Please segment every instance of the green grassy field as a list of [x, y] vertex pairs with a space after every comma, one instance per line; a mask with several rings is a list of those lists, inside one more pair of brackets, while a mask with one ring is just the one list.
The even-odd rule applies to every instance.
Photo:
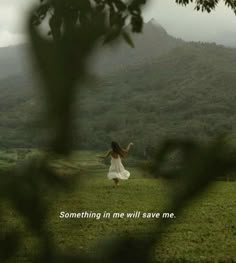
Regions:
[[[136, 211], [147, 212], [160, 212], [168, 202], [168, 194], [169, 190], [166, 184], [159, 179], [154, 179], [144, 174], [137, 168], [127, 166], [131, 173], [129, 181], [122, 181], [118, 189], [113, 188], [113, 183], [105, 178], [109, 167], [98, 161], [93, 152], [76, 152], [68, 160], [52, 160], [51, 165], [65, 177], [69, 171], [75, 175], [81, 171], [81, 178], [74, 191], [57, 195], [50, 208], [50, 215], [45, 226], [50, 232], [58, 247], [62, 250], [92, 254], [96, 251], [96, 247], [113, 237], [129, 234], [140, 236], [152, 236], [152, 226], [161, 219], [145, 219], [141, 218], [131, 219], [125, 218], [121, 219], [113, 218], [89, 219], [81, 218], [63, 219], [59, 217], [61, 211], [68, 212], [76, 212], [91, 211], [103, 214], [103, 211], [124, 213]], [[180, 214], [176, 215], [171, 224], [163, 235], [162, 244], [156, 248], [156, 257], [163, 262], [167, 260], [185, 260], [185, 262], [236, 262], [236, 182], [222, 182], [218, 181], [213, 184], [207, 192], [197, 199]], [[2, 207], [3, 220], [9, 224], [15, 225], [24, 236], [24, 241], [17, 258], [10, 262], [31, 262], [31, 256], [37, 252], [37, 241], [32, 237], [30, 232], [24, 227], [22, 222], [5, 202]], [[50, 198], [45, 193], [44, 198]]]

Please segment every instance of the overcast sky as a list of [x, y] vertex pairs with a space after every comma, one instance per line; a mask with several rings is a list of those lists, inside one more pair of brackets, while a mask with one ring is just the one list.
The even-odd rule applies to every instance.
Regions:
[[[223, 2], [219, 4], [218, 8], [210, 14], [194, 11], [194, 6], [183, 7], [176, 4], [174, 0], [148, 0], [151, 2], [145, 10], [145, 19], [147, 20], [153, 18], [165, 28], [169, 34], [187, 40], [211, 42], [216, 42], [220, 44], [231, 45], [236, 46], [236, 17], [230, 9], [224, 6]], [[0, 46], [6, 46], [19, 43], [25, 41], [24, 32], [24, 25], [26, 14], [26, 12], [34, 2], [39, 2], [39, 0], [0, 0]]]

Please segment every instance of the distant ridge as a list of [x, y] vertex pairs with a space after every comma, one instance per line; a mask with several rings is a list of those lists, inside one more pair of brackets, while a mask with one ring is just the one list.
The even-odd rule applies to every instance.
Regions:
[[145, 21], [145, 25], [152, 25], [166, 32], [167, 34], [167, 32], [164, 28], [155, 18], [152, 18], [146, 22]]
[[140, 34], [131, 34], [135, 47], [136, 48], [132, 48], [126, 44], [123, 40], [119, 42], [116, 46], [105, 46], [101, 48], [98, 48], [98, 52], [94, 56], [91, 63], [92, 69], [95, 73], [102, 74], [107, 74], [121, 70], [125, 70], [125, 68], [131, 66], [148, 62], [150, 63], [154, 60], [163, 55], [166, 54], [175, 48], [181, 46], [185, 43], [182, 39], [177, 39], [169, 35], [163, 27], [157, 22], [153, 18], [144, 24], [143, 28], [143, 32]]
[[[134, 50], [122, 40], [116, 45], [108, 45], [98, 48], [97, 51], [91, 60], [91, 69], [94, 74], [108, 74], [124, 69], [133, 65], [141, 64], [146, 62], [150, 62], [160, 56], [179, 46], [183, 45], [183, 41], [170, 36], [162, 26], [153, 19], [144, 24], [143, 33], [141, 34], [132, 34], [131, 36], [135, 45]], [[27, 61], [26, 45], [18, 45], [2, 48], [0, 48], [0, 79], [7, 77], [21, 74], [26, 75], [28, 74], [27, 66], [28, 60]]]

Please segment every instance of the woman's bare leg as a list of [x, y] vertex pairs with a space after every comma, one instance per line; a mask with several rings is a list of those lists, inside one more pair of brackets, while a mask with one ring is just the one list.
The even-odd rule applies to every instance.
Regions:
[[119, 179], [117, 179], [116, 184], [116, 186], [119, 186]]
[[113, 179], [115, 183], [116, 188], [117, 187], [119, 186], [119, 179], [115, 178]]

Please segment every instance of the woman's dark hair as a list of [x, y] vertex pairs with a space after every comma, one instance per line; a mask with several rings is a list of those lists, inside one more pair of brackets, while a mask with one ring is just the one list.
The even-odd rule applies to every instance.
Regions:
[[125, 152], [124, 151], [118, 143], [114, 141], [111, 142], [111, 147], [113, 152], [120, 155], [122, 157], [126, 156], [125, 155]]

